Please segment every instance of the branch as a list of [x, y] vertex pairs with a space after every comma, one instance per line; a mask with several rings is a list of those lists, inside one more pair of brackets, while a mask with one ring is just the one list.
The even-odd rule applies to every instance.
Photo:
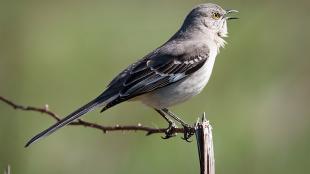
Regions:
[[[165, 133], [166, 129], [167, 128], [155, 128], [144, 126], [140, 124], [136, 125], [121, 125], [109, 126], [105, 126], [91, 122], [85, 121], [81, 119], [77, 119], [76, 121], [70, 123], [69, 125], [74, 126], [82, 126], [99, 130], [105, 133], [109, 131], [134, 131], [134, 132], [138, 131], [142, 131], [146, 132], [146, 135], [149, 135], [157, 133]], [[56, 121], [60, 121], [61, 119], [56, 113], [49, 110], [48, 105], [47, 106], [46, 104], [44, 108], [29, 106], [23, 106], [1, 96], [0, 97], [0, 101], [1, 101], [12, 107], [17, 110], [28, 111], [38, 112], [46, 115], [51, 117]], [[176, 128], [175, 131], [177, 133], [183, 133], [185, 129], [181, 128]]]
[[[204, 114], [202, 119], [196, 123], [195, 127], [195, 131], [197, 142], [198, 150], [200, 165], [200, 174], [215, 174], [215, 170], [214, 153], [212, 135], [212, 128], [207, 119], [206, 119]], [[128, 125], [120, 126], [122, 125], [109, 126], [105, 126], [98, 124], [82, 120], [83, 119], [79, 119], [71, 123], [68, 125], [77, 126], [82, 126], [96, 129], [101, 131], [105, 133], [109, 131], [143, 131], [147, 133], [146, 135], [149, 135], [157, 133], [165, 133], [166, 128], [155, 128], [143, 126], [141, 124], [135, 125]], [[28, 111], [39, 112], [46, 115], [52, 117], [56, 121], [60, 121], [61, 119], [57, 114], [49, 110], [48, 105], [43, 108], [30, 106], [25, 106], [17, 104], [16, 103], [1, 96], [0, 95], [0, 100], [10, 106], [17, 110]], [[184, 133], [184, 128], [176, 128], [175, 131], [177, 133]], [[10, 172], [10, 167], [7, 168], [7, 174], [11, 173]]]

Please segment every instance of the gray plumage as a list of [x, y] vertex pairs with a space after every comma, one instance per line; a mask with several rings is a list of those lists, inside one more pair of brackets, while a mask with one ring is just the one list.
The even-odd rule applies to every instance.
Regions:
[[201, 91], [207, 83], [210, 77], [216, 56], [220, 47], [224, 46], [225, 42], [222, 38], [227, 36], [227, 26], [226, 21], [230, 18], [226, 16], [230, 11], [223, 10], [220, 6], [213, 4], [203, 4], [196, 7], [189, 13], [180, 29], [164, 44], [133, 64], [129, 66], [111, 81], [106, 90], [96, 98], [84, 106], [80, 108], [52, 126], [34, 137], [25, 145], [28, 146], [35, 141], [54, 132], [58, 129], [66, 125], [98, 106], [103, 106], [103, 111], [124, 101], [133, 100], [138, 100], [153, 108], [160, 110], [187, 100]]

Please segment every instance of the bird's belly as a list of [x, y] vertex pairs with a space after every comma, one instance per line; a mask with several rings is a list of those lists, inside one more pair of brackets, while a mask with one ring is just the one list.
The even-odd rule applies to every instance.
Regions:
[[160, 109], [161, 108], [166, 108], [183, 102], [200, 93], [206, 85], [207, 84], [212, 72], [212, 69], [214, 64], [215, 54], [214, 57], [212, 57], [204, 64], [202, 68], [197, 71], [184, 79], [177, 82], [168, 86], [164, 87], [143, 95], [139, 96], [137, 99], [141, 101], [145, 104], [151, 107]]

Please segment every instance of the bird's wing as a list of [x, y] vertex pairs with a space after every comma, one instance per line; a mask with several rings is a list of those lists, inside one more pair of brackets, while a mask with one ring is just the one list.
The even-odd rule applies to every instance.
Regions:
[[117, 104], [121, 102], [151, 91], [167, 86], [187, 77], [189, 75], [193, 73], [202, 67], [207, 60], [209, 56], [209, 50], [205, 47], [202, 48], [198, 47], [192, 47], [187, 49], [185, 48], [176, 52], [175, 50], [170, 51], [165, 50], [163, 51], [159, 49], [148, 55], [134, 64], [133, 64], [127, 68], [114, 79], [109, 85], [107, 90], [111, 89], [112, 90], [119, 90], [119, 96], [105, 106], [104, 110]]

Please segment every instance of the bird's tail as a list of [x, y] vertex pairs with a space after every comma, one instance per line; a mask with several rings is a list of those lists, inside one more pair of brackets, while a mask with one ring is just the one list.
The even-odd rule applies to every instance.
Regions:
[[103, 103], [109, 98], [108, 96], [103, 94], [91, 101], [85, 105], [81, 107], [56, 123], [45, 130], [38, 134], [32, 138], [26, 143], [25, 147], [27, 147], [38, 140], [51, 134], [60, 128], [64, 126], [69, 124], [78, 118], [82, 116], [93, 109], [97, 106]]

